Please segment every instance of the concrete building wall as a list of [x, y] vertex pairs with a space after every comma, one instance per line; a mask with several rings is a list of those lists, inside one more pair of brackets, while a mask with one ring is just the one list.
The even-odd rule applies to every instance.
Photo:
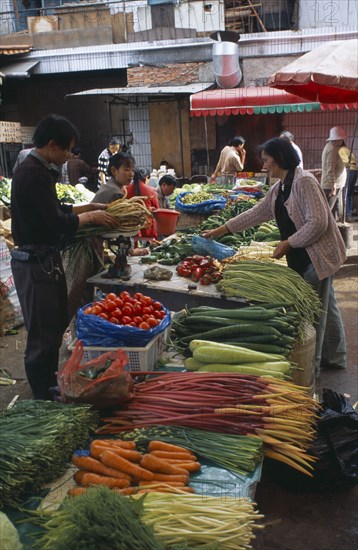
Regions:
[[300, 0], [298, 12], [298, 24], [300, 29], [328, 27], [348, 27], [357, 28], [358, 24], [358, 4], [357, 0]]

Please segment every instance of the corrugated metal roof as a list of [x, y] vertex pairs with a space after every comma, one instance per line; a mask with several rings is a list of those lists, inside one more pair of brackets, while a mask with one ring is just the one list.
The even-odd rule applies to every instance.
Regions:
[[9, 65], [1, 67], [5, 77], [30, 77], [31, 70], [40, 62], [35, 60], [31, 61], [27, 60], [28, 61], [22, 61], [18, 63], [13, 63]]
[[192, 94], [205, 90], [213, 84], [211, 83], [194, 83], [181, 86], [164, 86], [142, 87], [101, 88], [93, 89], [69, 94], [65, 97], [73, 96], [96, 95], [128, 96], [134, 96], [139, 95], [143, 96], [158, 95]]
[[32, 45], [0, 45], [0, 54], [9, 55], [13, 55], [23, 53], [27, 53], [31, 51], [32, 49]]

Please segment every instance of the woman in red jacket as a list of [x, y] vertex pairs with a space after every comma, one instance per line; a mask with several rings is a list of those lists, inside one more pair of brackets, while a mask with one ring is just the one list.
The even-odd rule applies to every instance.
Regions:
[[[145, 183], [147, 172], [145, 169], [136, 169], [134, 175], [132, 183], [126, 187], [127, 193], [127, 200], [135, 196], [141, 196], [149, 210], [154, 210], [159, 208], [158, 196], [156, 190]], [[154, 224], [154, 219], [152, 219], [149, 226], [138, 233], [141, 238], [157, 238], [158, 236]]]

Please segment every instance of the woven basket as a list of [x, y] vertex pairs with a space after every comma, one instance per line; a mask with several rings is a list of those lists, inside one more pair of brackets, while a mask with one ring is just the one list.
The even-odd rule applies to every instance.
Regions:
[[177, 230], [195, 227], [198, 227], [201, 223], [207, 219], [212, 215], [216, 214], [217, 211], [212, 211], [211, 213], [201, 214], [188, 214], [183, 212], [182, 211], [177, 224]]

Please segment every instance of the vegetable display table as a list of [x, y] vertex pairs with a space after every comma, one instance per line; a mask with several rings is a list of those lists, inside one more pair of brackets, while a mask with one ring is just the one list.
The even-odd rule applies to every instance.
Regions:
[[87, 283], [91, 284], [106, 293], [112, 291], [117, 293], [123, 290], [129, 290], [132, 292], [142, 292], [154, 299], [159, 301], [173, 311], [179, 311], [186, 305], [189, 307], [194, 307], [200, 305], [205, 305], [228, 308], [233, 307], [233, 302], [238, 303], [245, 303], [245, 299], [235, 298], [227, 298], [221, 294], [216, 288], [215, 284], [203, 285], [191, 281], [190, 279], [178, 276], [176, 272], [176, 266], [163, 266], [174, 273], [171, 281], [160, 281], [148, 280], [144, 278], [143, 274], [148, 265], [141, 264], [138, 257], [130, 257], [128, 261], [132, 269], [130, 280], [124, 281], [116, 278], [112, 279], [102, 278], [102, 274], [98, 274], [87, 279]]

